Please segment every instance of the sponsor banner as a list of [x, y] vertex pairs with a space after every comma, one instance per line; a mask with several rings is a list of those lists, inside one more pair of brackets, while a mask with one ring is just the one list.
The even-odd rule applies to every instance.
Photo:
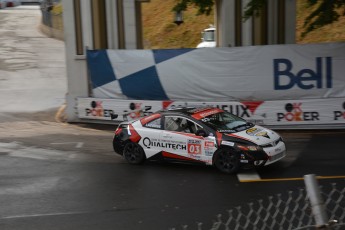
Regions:
[[345, 71], [345, 43], [322, 43], [324, 44], [288, 45], [274, 45], [203, 49], [138, 50], [89, 50], [87, 54], [88, 66], [94, 97], [114, 99], [153, 100], [167, 100], [182, 101], [186, 100], [201, 101], [262, 101], [291, 99], [291, 100], [345, 97], [345, 80], [343, 76]]
[[[77, 105], [78, 117], [82, 119], [108, 120], [121, 121], [128, 121], [132, 120], [152, 114], [154, 112], [162, 109], [162, 104], [165, 104], [161, 101], [146, 101], [132, 100], [134, 101], [126, 100], [107, 99], [89, 98], [77, 98]], [[112, 115], [117, 115], [118, 118], [112, 119]]]
[[[81, 119], [112, 120], [116, 122], [128, 121], [152, 114], [159, 110], [190, 106], [211, 106], [222, 109], [238, 116], [250, 122], [260, 125], [284, 126], [305, 125], [321, 125], [334, 124], [345, 125], [345, 98], [320, 99], [300, 100], [269, 101], [233, 102], [199, 102], [177, 101], [159, 101], [129, 100], [104, 99], [92, 98], [78, 98], [77, 102], [78, 116]], [[116, 119], [112, 119], [112, 115], [117, 115]], [[197, 150], [194, 145], [192, 150]], [[253, 130], [253, 135], [257, 135]]]

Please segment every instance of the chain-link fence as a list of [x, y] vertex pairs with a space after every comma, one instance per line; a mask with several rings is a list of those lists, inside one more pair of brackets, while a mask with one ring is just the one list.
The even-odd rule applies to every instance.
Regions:
[[62, 6], [60, 2], [61, 1], [43, 1], [41, 4], [42, 19], [42, 23], [48, 27], [62, 31], [63, 31], [63, 17]]
[[[268, 229], [279, 230], [306, 230], [317, 229], [338, 230], [345, 229], [345, 188], [340, 188], [335, 184], [331, 184], [327, 187], [321, 187], [317, 186], [316, 191], [310, 192], [307, 185], [307, 189], [301, 189], [297, 191], [291, 191], [284, 194], [279, 194], [275, 196], [271, 196], [266, 199], [259, 200], [255, 202], [229, 210], [226, 215], [218, 215], [212, 226], [211, 230], [264, 230]], [[182, 229], [186, 230], [195, 229], [196, 226], [183, 226]], [[314, 196], [313, 192], [320, 196], [316, 201], [312, 201]], [[199, 230], [205, 229], [200, 222], [196, 227]], [[326, 222], [320, 225], [320, 218], [326, 218]]]

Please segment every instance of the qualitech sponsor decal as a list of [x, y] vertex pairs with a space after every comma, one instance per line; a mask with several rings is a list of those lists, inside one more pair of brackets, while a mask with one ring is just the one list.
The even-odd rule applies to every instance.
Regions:
[[344, 112], [345, 108], [345, 101], [342, 105], [342, 107], [343, 111], [334, 111], [334, 120], [345, 119], [345, 110]]
[[92, 101], [90, 104], [91, 108], [86, 108], [85, 110], [85, 114], [86, 116], [101, 117], [112, 117], [110, 116], [115, 113], [114, 112], [113, 110], [104, 109], [102, 103], [104, 102], [100, 101]]
[[288, 122], [295, 121], [318, 121], [319, 119], [319, 112], [314, 111], [310, 112], [311, 111], [305, 112], [302, 109], [302, 103], [287, 103], [285, 106], [286, 113], [277, 113], [277, 120], [278, 122], [285, 121], [290, 121]]
[[146, 148], [150, 149], [152, 147], [157, 147], [165, 149], [180, 150], [187, 150], [187, 148], [186, 144], [179, 142], [169, 141], [165, 140], [151, 139], [147, 137], [146, 136], [143, 140], [143, 144]]
[[306, 90], [317, 88], [317, 89], [326, 88], [332, 88], [332, 57], [315, 57], [315, 69], [302, 69], [299, 71], [294, 70], [292, 61], [288, 59], [273, 59], [274, 85], [274, 90], [286, 90], [290, 89], [295, 86], [301, 89]]

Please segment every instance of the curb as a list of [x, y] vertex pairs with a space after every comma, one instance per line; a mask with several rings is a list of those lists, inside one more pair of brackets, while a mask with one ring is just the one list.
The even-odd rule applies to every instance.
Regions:
[[39, 29], [42, 33], [51, 38], [54, 38], [61, 41], [64, 41], [64, 31], [63, 31], [49, 27], [41, 23], [39, 26]]
[[66, 108], [66, 104], [62, 104], [64, 105], [60, 106], [58, 110], [55, 115], [55, 121], [58, 123], [66, 123], [66, 119], [64, 115], [65, 110]]

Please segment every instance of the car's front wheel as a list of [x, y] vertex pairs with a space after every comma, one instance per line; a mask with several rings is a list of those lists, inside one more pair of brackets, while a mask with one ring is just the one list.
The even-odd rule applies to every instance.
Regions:
[[124, 158], [131, 164], [139, 164], [143, 163], [146, 158], [145, 155], [144, 151], [140, 145], [136, 143], [130, 142], [125, 145], [123, 153]]
[[220, 148], [222, 149], [218, 149], [215, 153], [214, 160], [214, 164], [221, 172], [230, 174], [235, 173], [240, 169], [240, 162], [239, 155], [231, 150], [227, 148]]

